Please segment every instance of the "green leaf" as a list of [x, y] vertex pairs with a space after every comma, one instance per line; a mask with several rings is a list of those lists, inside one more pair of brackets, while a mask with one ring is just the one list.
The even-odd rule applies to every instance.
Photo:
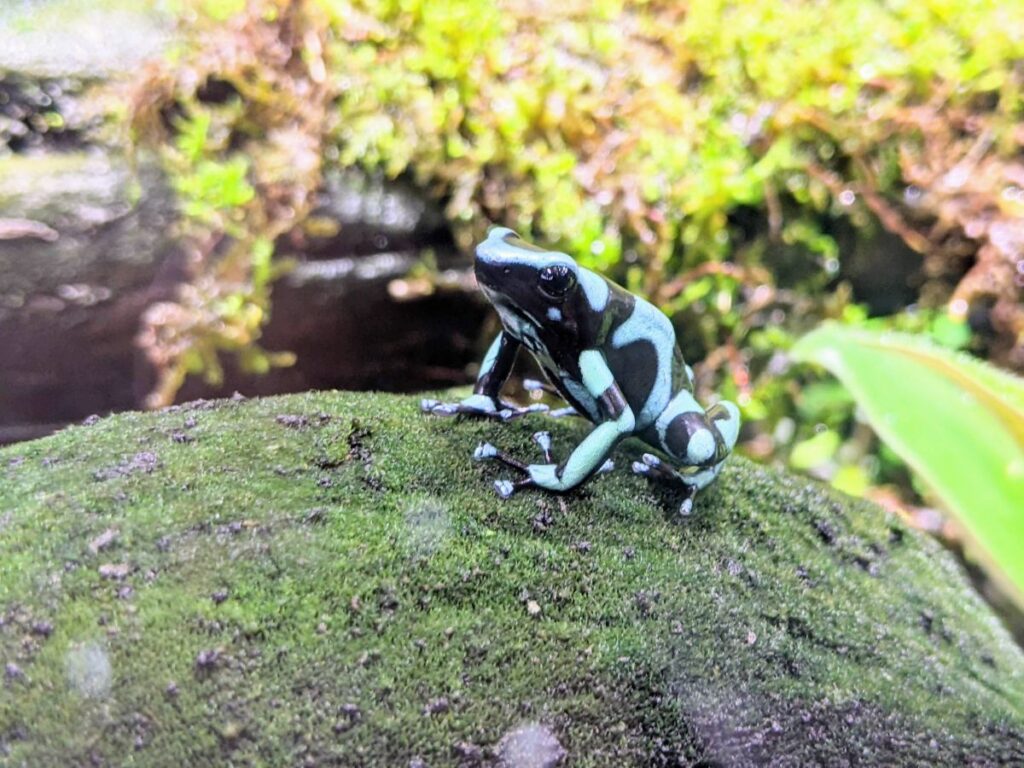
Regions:
[[823, 430], [813, 436], [794, 445], [789, 458], [790, 465], [795, 468], [805, 470], [820, 466], [828, 461], [834, 456], [840, 445], [840, 436], [834, 430]]
[[857, 496], [863, 496], [870, 486], [870, 477], [864, 467], [857, 465], [845, 465], [838, 468], [831, 480], [832, 486], [850, 495]]
[[253, 286], [261, 290], [272, 280], [272, 260], [274, 248], [272, 241], [265, 237], [259, 237], [253, 242], [251, 252], [252, 278]]
[[822, 364], [847, 386], [877, 433], [922, 479], [967, 531], [993, 572], [1020, 604], [1024, 606], [1024, 541], [1024, 380], [966, 355], [944, 349], [913, 335], [873, 332], [826, 324], [799, 340], [791, 352], [796, 360]]
[[963, 349], [970, 342], [972, 334], [969, 326], [965, 320], [954, 320], [947, 312], [942, 312], [935, 317], [930, 326], [929, 331], [933, 339], [940, 345], [953, 349]]

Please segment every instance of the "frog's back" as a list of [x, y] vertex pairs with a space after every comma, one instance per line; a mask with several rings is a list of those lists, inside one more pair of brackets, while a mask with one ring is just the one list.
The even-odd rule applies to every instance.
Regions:
[[609, 297], [602, 337], [601, 347], [615, 380], [621, 389], [636, 418], [635, 432], [641, 432], [654, 423], [658, 416], [666, 407], [677, 389], [688, 384], [688, 378], [672, 325], [666, 316], [652, 304], [609, 282]]

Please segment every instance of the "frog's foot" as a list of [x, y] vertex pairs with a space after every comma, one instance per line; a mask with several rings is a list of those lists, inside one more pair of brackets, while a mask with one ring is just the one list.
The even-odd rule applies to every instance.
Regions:
[[552, 418], [560, 418], [572, 416], [578, 416], [579, 414], [577, 410], [571, 406], [567, 406], [565, 407], [548, 411], [548, 415]]
[[[541, 391], [554, 396], [560, 396], [557, 390], [548, 383], [536, 379], [526, 378], [523, 381], [523, 388], [529, 392]], [[571, 406], [564, 407], [548, 411], [548, 415], [553, 418], [559, 418], [579, 415], [577, 410]]]
[[[521, 461], [500, 450], [493, 445], [485, 442], [478, 445], [473, 454], [473, 460], [478, 461], [496, 460], [515, 470], [527, 476], [524, 480], [512, 481], [505, 479], [495, 481], [494, 486], [497, 493], [502, 499], [508, 499], [517, 491], [525, 488], [534, 487], [538, 484], [531, 479], [531, 466], [537, 469], [538, 465], [528, 465]], [[555, 465], [551, 452], [551, 440], [550, 433], [543, 431], [534, 434], [533, 439], [542, 449], [546, 463], [553, 469]], [[597, 471], [598, 475], [614, 470], [614, 462], [608, 458]]]
[[522, 381], [523, 388], [529, 392], [542, 392], [553, 395], [558, 395], [557, 391], [549, 384], [541, 380], [530, 378], [524, 378]]
[[421, 399], [421, 410], [425, 413], [441, 416], [466, 416], [482, 418], [490, 418], [504, 421], [508, 421], [532, 413], [549, 411], [548, 405], [536, 404], [521, 408], [514, 405], [493, 399], [483, 395], [473, 395], [458, 403], [445, 403], [432, 399]]
[[[473, 460], [478, 461], [496, 460], [517, 471], [529, 475], [528, 465], [498, 449], [494, 445], [485, 442], [478, 445], [473, 454]], [[517, 491], [534, 485], [533, 481], [528, 477], [518, 481], [512, 481], [505, 479], [500, 479], [494, 482], [494, 488], [499, 497], [503, 499], [508, 499]]]
[[678, 485], [682, 487], [686, 495], [679, 508], [680, 515], [687, 516], [691, 514], [693, 509], [693, 500], [698, 490], [706, 485], [709, 480], [700, 485], [700, 479], [695, 475], [689, 475], [679, 472], [655, 455], [648, 453], [644, 453], [641, 461], [635, 461], [632, 465], [632, 471], [636, 474], [660, 481]]
[[478, 461], [497, 460], [512, 468], [524, 473], [528, 473], [528, 467], [525, 463], [521, 462], [504, 452], [498, 449], [490, 443], [485, 442], [479, 444], [474, 451], [473, 456], [473, 461]]
[[634, 474], [642, 475], [654, 479], [672, 482], [683, 482], [682, 475], [658, 457], [650, 453], [643, 453], [641, 461], [634, 461], [632, 465], [632, 470]]
[[534, 484], [532, 480], [526, 479], [518, 481], [512, 481], [505, 479], [499, 479], [494, 482], [494, 487], [495, 491], [500, 498], [504, 500], [508, 499], [517, 491], [524, 488], [532, 487]]

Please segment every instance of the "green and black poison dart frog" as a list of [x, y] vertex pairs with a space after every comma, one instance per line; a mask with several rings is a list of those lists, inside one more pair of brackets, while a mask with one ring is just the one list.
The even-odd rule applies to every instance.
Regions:
[[575, 412], [597, 425], [562, 464], [551, 458], [551, 437], [544, 431], [533, 436], [544, 452], [545, 463], [525, 464], [484, 442], [473, 453], [476, 460], [496, 459], [526, 476], [517, 482], [498, 480], [494, 489], [505, 499], [521, 488], [538, 487], [558, 492], [568, 491], [611, 466], [608, 457], [618, 441], [633, 435], [669, 459], [647, 453], [631, 467], [636, 474], [680, 484], [687, 494], [679, 512], [689, 515], [694, 495], [716, 478], [737, 439], [741, 419], [736, 405], [723, 400], [705, 411], [693, 397], [693, 371], [685, 364], [670, 321], [659, 309], [559, 252], [546, 251], [522, 240], [509, 228], [494, 228], [476, 248], [475, 271], [480, 288], [499, 313], [503, 328], [486, 353], [473, 394], [455, 405], [424, 399], [423, 411], [440, 415], [470, 415], [508, 420], [546, 407], [515, 408], [498, 399], [521, 345], [532, 353], [557, 392], [572, 406], [556, 415]]

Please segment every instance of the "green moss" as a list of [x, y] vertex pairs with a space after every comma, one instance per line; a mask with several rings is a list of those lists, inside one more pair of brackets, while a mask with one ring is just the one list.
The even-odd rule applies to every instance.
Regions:
[[[472, 761], [470, 743], [486, 749], [523, 722], [542, 722], [556, 734], [573, 765], [648, 765], [703, 760], [730, 764], [788, 756], [800, 763], [857, 758], [867, 763], [992, 764], [1024, 759], [1024, 659], [946, 553], [877, 508], [737, 458], [687, 521], [675, 519], [676, 498], [621, 469], [566, 497], [526, 492], [503, 504], [489, 490], [500, 469], [470, 462], [472, 447], [484, 437], [524, 457], [536, 450], [529, 437], [545, 417], [504, 425], [425, 418], [412, 398], [337, 393], [186, 405], [155, 414], [125, 414], [0, 451], [0, 652], [9, 664], [0, 699], [0, 754], [13, 765], [135, 762], [144, 765], [271, 764], [405, 765], [416, 754], [432, 766]], [[583, 430], [579, 424], [555, 422], [556, 449], [567, 449]], [[623, 468], [635, 446], [626, 445], [617, 459]]]

